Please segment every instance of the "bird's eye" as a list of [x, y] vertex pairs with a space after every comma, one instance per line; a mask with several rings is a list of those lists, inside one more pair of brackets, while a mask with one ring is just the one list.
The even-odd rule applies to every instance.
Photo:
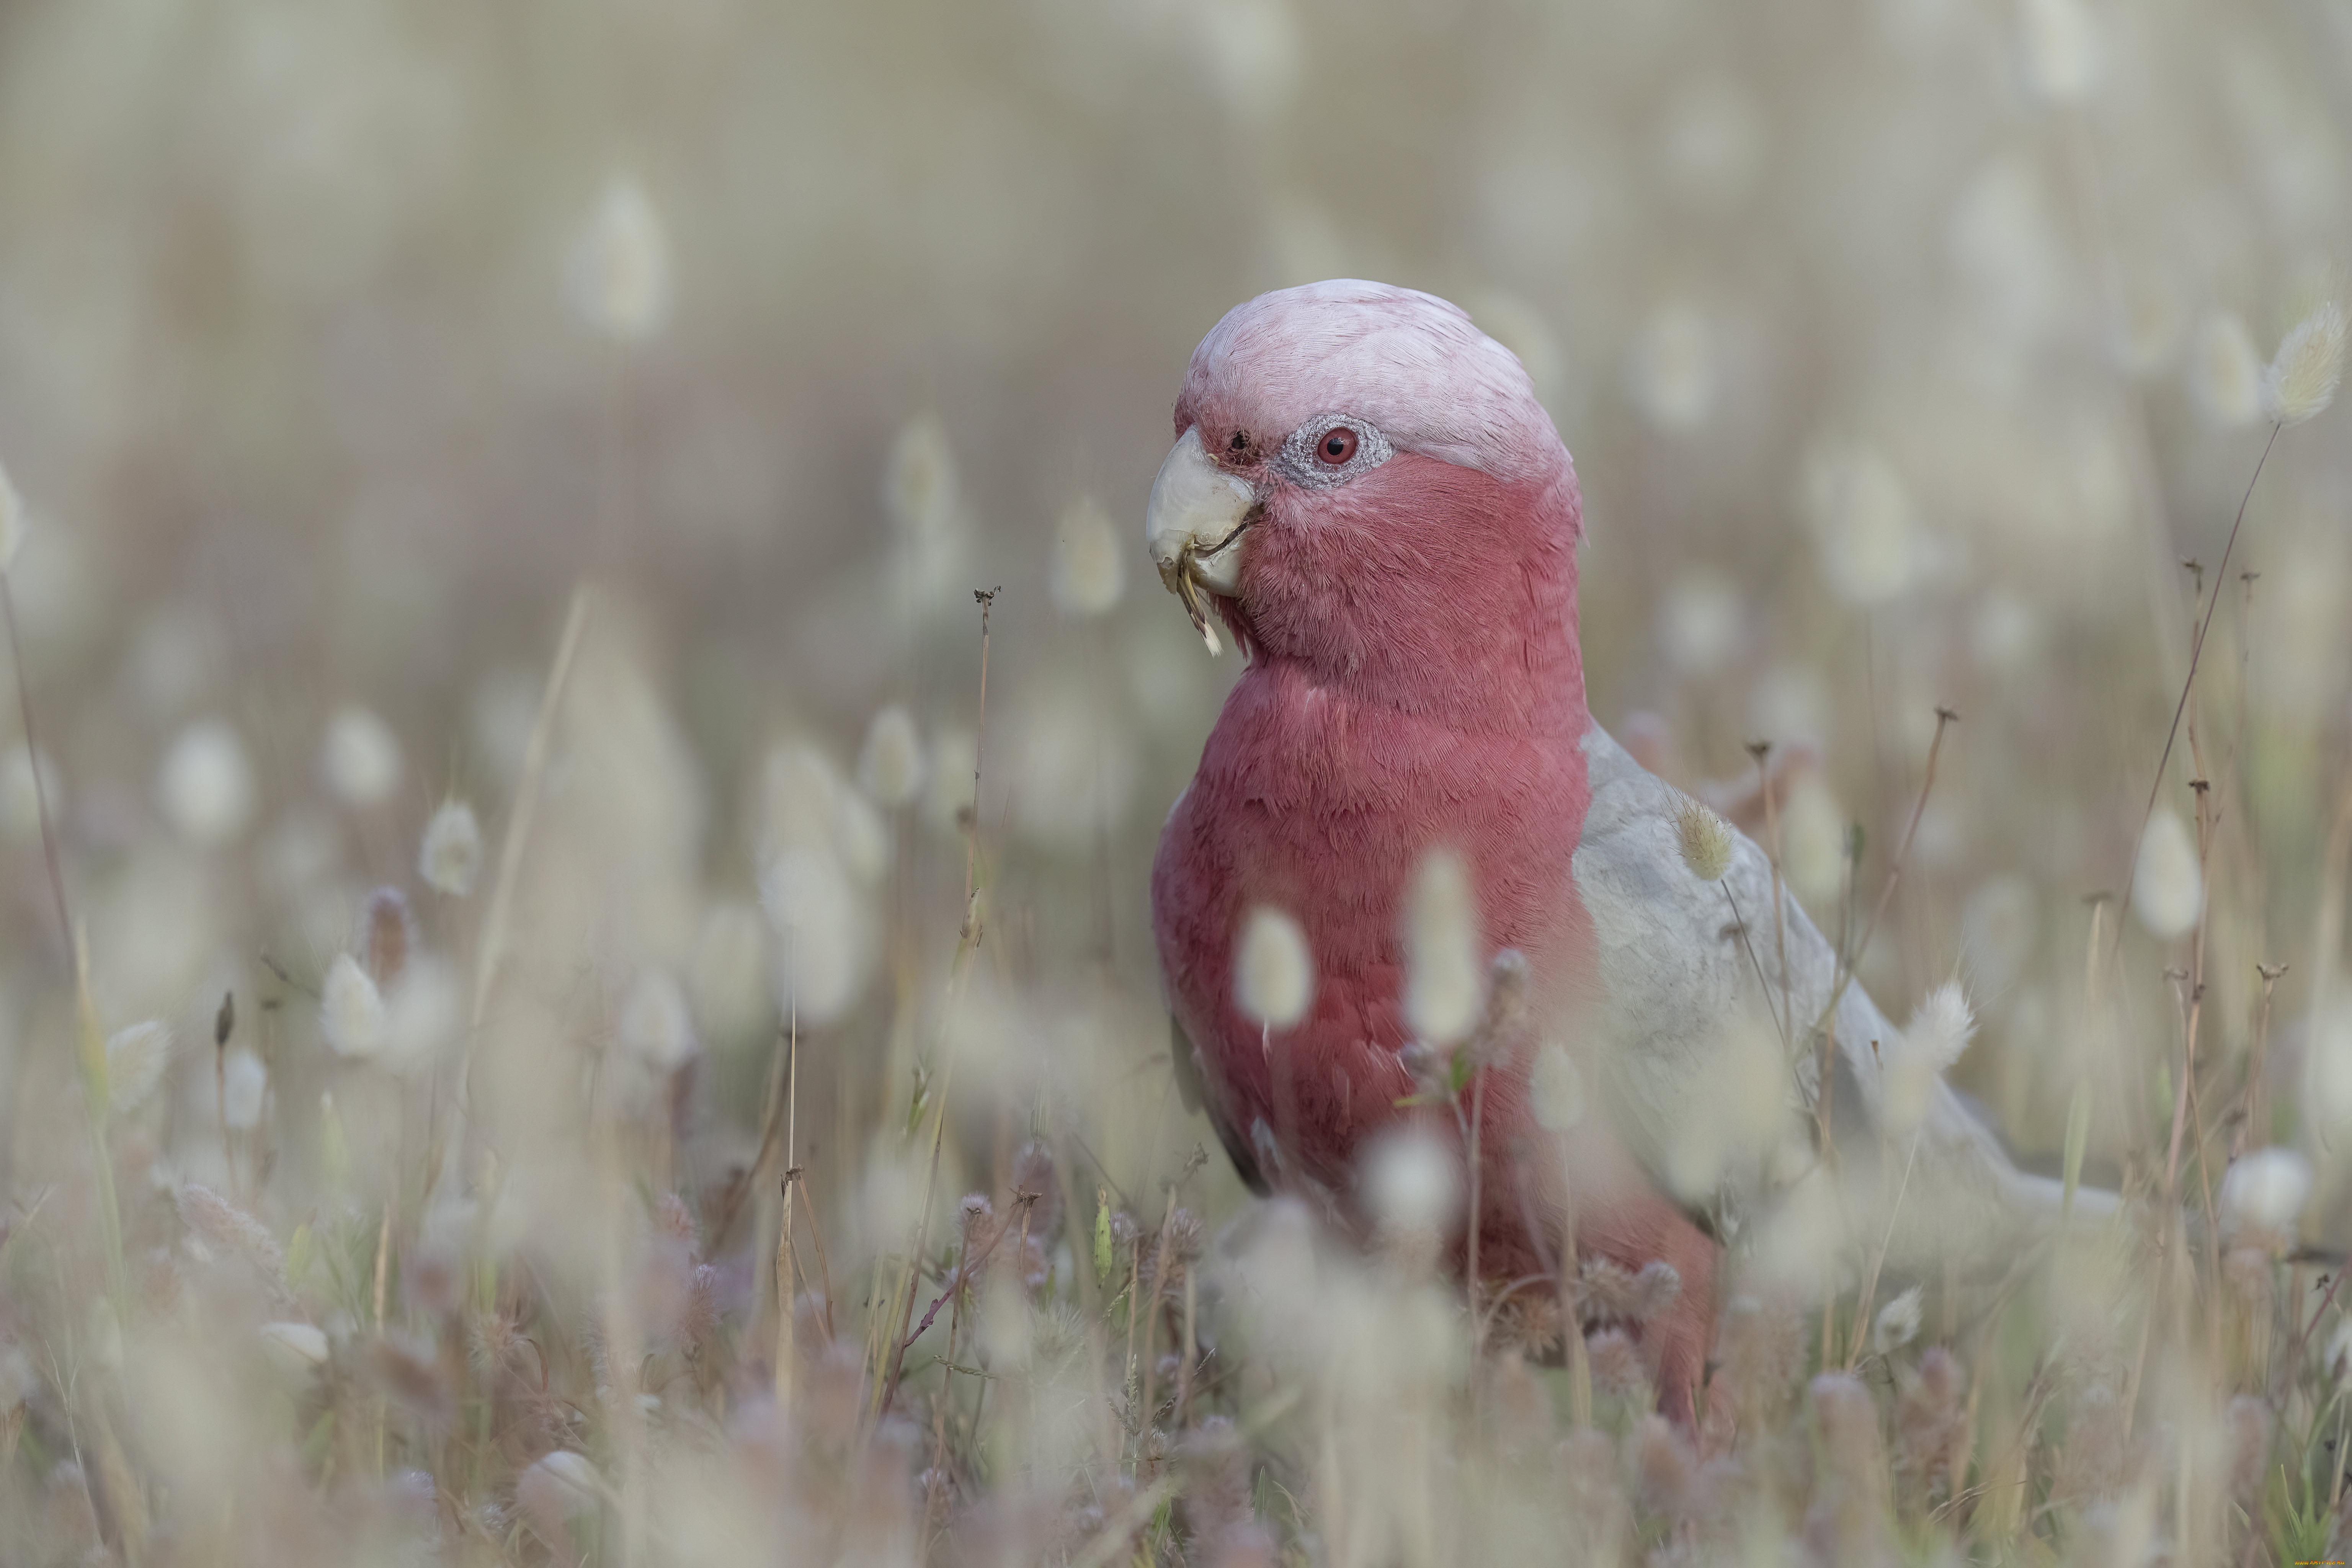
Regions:
[[1345, 426], [1334, 426], [1321, 437], [1317, 447], [1318, 456], [1322, 462], [1334, 467], [1343, 466], [1356, 455], [1359, 443], [1356, 432]]
[[1245, 450], [1250, 441], [1246, 432], [1236, 430], [1232, 435], [1229, 444], [1230, 450], [1236, 453]]

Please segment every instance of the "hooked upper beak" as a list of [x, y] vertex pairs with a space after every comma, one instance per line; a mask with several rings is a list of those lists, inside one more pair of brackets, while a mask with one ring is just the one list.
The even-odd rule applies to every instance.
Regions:
[[1196, 428], [1190, 428], [1176, 443], [1156, 476], [1148, 508], [1146, 527], [1149, 548], [1164, 585], [1179, 596], [1213, 656], [1221, 650], [1221, 640], [1203, 604], [1203, 592], [1231, 595], [1239, 592], [1242, 534], [1249, 525], [1258, 499], [1253, 486], [1218, 468], [1206, 452]]

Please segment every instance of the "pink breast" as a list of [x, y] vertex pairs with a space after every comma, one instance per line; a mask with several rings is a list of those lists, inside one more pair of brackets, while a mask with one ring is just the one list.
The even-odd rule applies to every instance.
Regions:
[[[1539, 984], [1556, 994], [1585, 971], [1591, 941], [1569, 867], [1587, 796], [1581, 750], [1564, 737], [1467, 736], [1334, 694], [1286, 664], [1269, 661], [1246, 671], [1210, 738], [1198, 775], [1164, 829], [1153, 873], [1154, 923], [1172, 1010], [1200, 1052], [1209, 1091], [1229, 1125], [1254, 1145], [1271, 1137], [1285, 1172], [1265, 1173], [1281, 1185], [1317, 1184], [1347, 1204], [1357, 1154], [1366, 1137], [1397, 1121], [1396, 1101], [1414, 1091], [1398, 1056], [1411, 1037], [1402, 1015], [1402, 911], [1422, 858], [1442, 845], [1466, 856], [1478, 893], [1486, 952], [1514, 946], [1528, 957]], [[1233, 992], [1234, 945], [1244, 920], [1261, 903], [1279, 908], [1301, 922], [1315, 959], [1316, 989], [1310, 1015], [1294, 1028], [1271, 1034], [1240, 1012]], [[1507, 1142], [1524, 1114], [1524, 1069], [1503, 1070], [1487, 1086], [1489, 1141]]]

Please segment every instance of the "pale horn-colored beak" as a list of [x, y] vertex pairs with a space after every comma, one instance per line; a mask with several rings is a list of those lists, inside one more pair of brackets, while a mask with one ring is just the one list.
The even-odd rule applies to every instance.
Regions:
[[1148, 545], [1164, 585], [1180, 598], [1213, 656], [1221, 651], [1221, 640], [1205, 605], [1204, 594], [1234, 595], [1239, 589], [1243, 538], [1257, 500], [1254, 487], [1218, 468], [1205, 451], [1196, 427], [1184, 432], [1164, 461], [1152, 487], [1146, 520]]

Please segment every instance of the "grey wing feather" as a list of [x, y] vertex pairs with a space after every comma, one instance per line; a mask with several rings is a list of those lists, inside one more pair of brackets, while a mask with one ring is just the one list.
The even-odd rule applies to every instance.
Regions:
[[[1584, 741], [1592, 797], [1572, 868], [1593, 926], [1606, 1000], [1601, 1047], [1611, 1101], [1636, 1151], [1670, 1192], [1710, 1209], [1729, 1236], [1811, 1163], [1801, 1145], [1815, 1135], [1822, 1033], [1833, 1040], [1829, 1121], [1843, 1164], [1895, 1161], [1903, 1195], [1887, 1217], [1894, 1252], [1994, 1256], [2023, 1226], [2044, 1228], [2060, 1215], [2061, 1184], [2017, 1171], [1995, 1136], [1938, 1078], [1929, 1088], [1916, 1138], [1885, 1140], [1885, 1064], [1899, 1035], [1859, 984], [1840, 985], [1836, 952], [1783, 887], [1775, 926], [1773, 875], [1764, 850], [1735, 832], [1731, 867], [1719, 883], [1701, 880], [1682, 859], [1676, 824], [1685, 798], [1645, 770], [1596, 724]], [[1752, 1106], [1722, 1103], [1761, 1079], [1726, 1077], [1726, 1055], [1744, 1031], [1749, 1051], [1759, 1036], [1769, 1038], [1781, 1057], [1763, 1092], [1780, 1100], [1760, 1120]], [[2087, 1215], [2114, 1208], [2112, 1194], [2077, 1193], [2076, 1209]]]

